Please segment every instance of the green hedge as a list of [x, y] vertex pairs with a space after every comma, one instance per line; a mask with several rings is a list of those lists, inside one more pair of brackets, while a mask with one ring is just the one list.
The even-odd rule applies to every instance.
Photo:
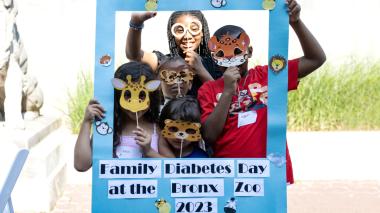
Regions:
[[301, 80], [297, 91], [291, 92], [289, 96], [288, 129], [298, 131], [339, 130], [380, 130], [380, 61], [362, 60], [363, 61], [353, 60], [338, 66], [327, 64], [318, 70]]
[[68, 115], [72, 133], [78, 134], [80, 129], [81, 123], [84, 115], [85, 109], [88, 104], [89, 100], [93, 97], [94, 90], [93, 86], [93, 82], [90, 71], [86, 73], [80, 72], [77, 77], [77, 85], [74, 91], [68, 93]]
[[[323, 67], [301, 80], [297, 91], [289, 92], [288, 129], [295, 131], [343, 130], [380, 130], [380, 61], [363, 60], [359, 62], [358, 60], [352, 60], [351, 62], [336, 66], [327, 63]], [[89, 101], [93, 96], [93, 81], [89, 72], [79, 74], [77, 87], [74, 92], [69, 93], [69, 99], [68, 104], [70, 125], [73, 133], [78, 133], [85, 109]]]

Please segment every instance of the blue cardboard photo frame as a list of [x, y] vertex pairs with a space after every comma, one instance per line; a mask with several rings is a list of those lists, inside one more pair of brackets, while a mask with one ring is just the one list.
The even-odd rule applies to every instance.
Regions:
[[[286, 155], [286, 123], [287, 101], [287, 66], [281, 73], [268, 72], [268, 109], [267, 158], [261, 159], [219, 159], [215, 158], [195, 160], [191, 163], [201, 166], [204, 161], [207, 165], [216, 164], [230, 166], [233, 171], [227, 175], [201, 176], [195, 177], [185, 176], [173, 176], [166, 174], [164, 170], [171, 165], [186, 163], [181, 159], [135, 159], [119, 160], [112, 158], [113, 138], [112, 130], [113, 116], [113, 87], [110, 82], [116, 69], [115, 64], [112, 60], [115, 56], [115, 12], [120, 11], [145, 11], [145, 0], [97, 0], [95, 70], [95, 96], [107, 111], [107, 117], [100, 122], [95, 124], [95, 129], [101, 126], [106, 130], [102, 132], [94, 131], [93, 146], [92, 212], [106, 213], [115, 213], [124, 212], [143, 213], [158, 212], [156, 200], [163, 199], [171, 205], [171, 212], [224, 212], [225, 203], [232, 197], [236, 198], [238, 213], [259, 212], [286, 212], [287, 208], [286, 185], [286, 164], [282, 162]], [[273, 56], [280, 55], [287, 60], [288, 46], [289, 23], [285, 0], [277, 0], [275, 8], [269, 12], [269, 36], [268, 63]], [[223, 8], [216, 8], [212, 6], [209, 0], [160, 0], [157, 10], [162, 11], [189, 10], [263, 10], [261, 0], [230, 0]], [[185, 185], [190, 182], [207, 185], [218, 184], [218, 193], [213, 193], [213, 189], [207, 196], [203, 195], [193, 196], [187, 195], [179, 196], [173, 196], [173, 184], [180, 184]], [[125, 164], [145, 170], [138, 165], [156, 166], [161, 169], [154, 174], [134, 175], [125, 176], [117, 174], [112, 168], [126, 168]], [[268, 173], [262, 176], [250, 177], [239, 175], [238, 168], [245, 162], [268, 166]], [[112, 196], [122, 194], [126, 186], [141, 187], [138, 195], [135, 187], [135, 198], [128, 198], [121, 196]], [[260, 192], [253, 196], [241, 195], [235, 191], [256, 190], [255, 186], [263, 186]], [[100, 63], [100, 59], [106, 55], [110, 57], [105, 62]]]

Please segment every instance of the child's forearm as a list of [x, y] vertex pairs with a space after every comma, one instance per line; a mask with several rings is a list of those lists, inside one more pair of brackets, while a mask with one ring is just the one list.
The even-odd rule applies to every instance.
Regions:
[[198, 72], [198, 76], [202, 83], [206, 82], [210, 80], [214, 80], [212, 76], [210, 74], [205, 68], [203, 65], [199, 68], [200, 70]]
[[299, 70], [298, 74], [298, 78], [304, 77], [312, 72], [322, 65], [326, 61], [326, 56], [320, 44], [302, 21], [300, 18], [297, 22], [291, 23], [291, 26], [295, 32], [298, 38], [302, 48], [304, 55], [300, 60], [298, 70]]
[[78, 171], [79, 171], [83, 172], [88, 170], [92, 165], [92, 160], [91, 131], [91, 123], [89, 122], [83, 122], [75, 145], [74, 152], [74, 168]]
[[216, 106], [213, 111], [209, 116], [203, 126], [202, 132], [203, 138], [207, 143], [213, 144], [218, 138], [222, 132], [229, 112], [229, 108], [232, 100], [233, 94], [234, 93], [224, 91], [221, 96]]
[[[126, 45], [125, 49], [126, 57], [131, 60], [138, 61], [140, 61], [142, 57], [143, 54], [141, 48], [141, 30], [138, 30], [130, 28], [129, 29], [126, 41]], [[132, 23], [136, 25], [140, 23]]]

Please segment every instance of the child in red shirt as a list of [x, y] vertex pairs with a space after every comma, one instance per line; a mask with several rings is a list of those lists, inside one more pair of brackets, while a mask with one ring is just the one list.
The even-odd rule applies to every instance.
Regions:
[[[251, 57], [252, 49], [249, 45], [249, 37], [242, 28], [231, 25], [227, 25], [217, 30], [209, 43], [209, 48], [213, 52], [213, 56], [223, 72], [223, 78], [213, 81], [206, 82], [198, 91], [198, 98], [202, 111], [201, 119], [203, 128], [203, 137], [206, 142], [213, 146], [214, 153], [214, 157], [243, 158], [260, 158], [266, 156], [267, 112], [267, 102], [268, 66], [257, 66], [248, 70], [248, 62], [247, 58]], [[325, 54], [318, 42], [300, 19], [300, 7], [295, 0], [288, 0], [289, 16], [290, 24], [297, 35], [304, 52], [304, 56], [297, 59], [288, 61], [288, 77], [289, 81], [288, 90], [293, 90], [297, 88], [298, 80], [314, 71], [324, 63], [325, 59]], [[292, 167], [288, 149], [286, 150], [287, 168], [287, 179], [288, 183], [293, 183]], [[233, 42], [236, 47], [230, 56], [227, 51], [221, 51], [219, 47], [224, 45], [229, 42]]]

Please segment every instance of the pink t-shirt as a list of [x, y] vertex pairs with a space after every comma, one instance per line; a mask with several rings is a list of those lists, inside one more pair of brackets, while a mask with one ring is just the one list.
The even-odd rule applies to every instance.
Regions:
[[[137, 144], [135, 140], [135, 136], [129, 135], [124, 135], [120, 137], [120, 144], [116, 147], [115, 154], [118, 158], [142, 158], [143, 156], [143, 152], [141, 147]], [[159, 137], [156, 131], [156, 125], [154, 125], [154, 133], [152, 134], [151, 145], [152, 149], [158, 152], [158, 141]]]

